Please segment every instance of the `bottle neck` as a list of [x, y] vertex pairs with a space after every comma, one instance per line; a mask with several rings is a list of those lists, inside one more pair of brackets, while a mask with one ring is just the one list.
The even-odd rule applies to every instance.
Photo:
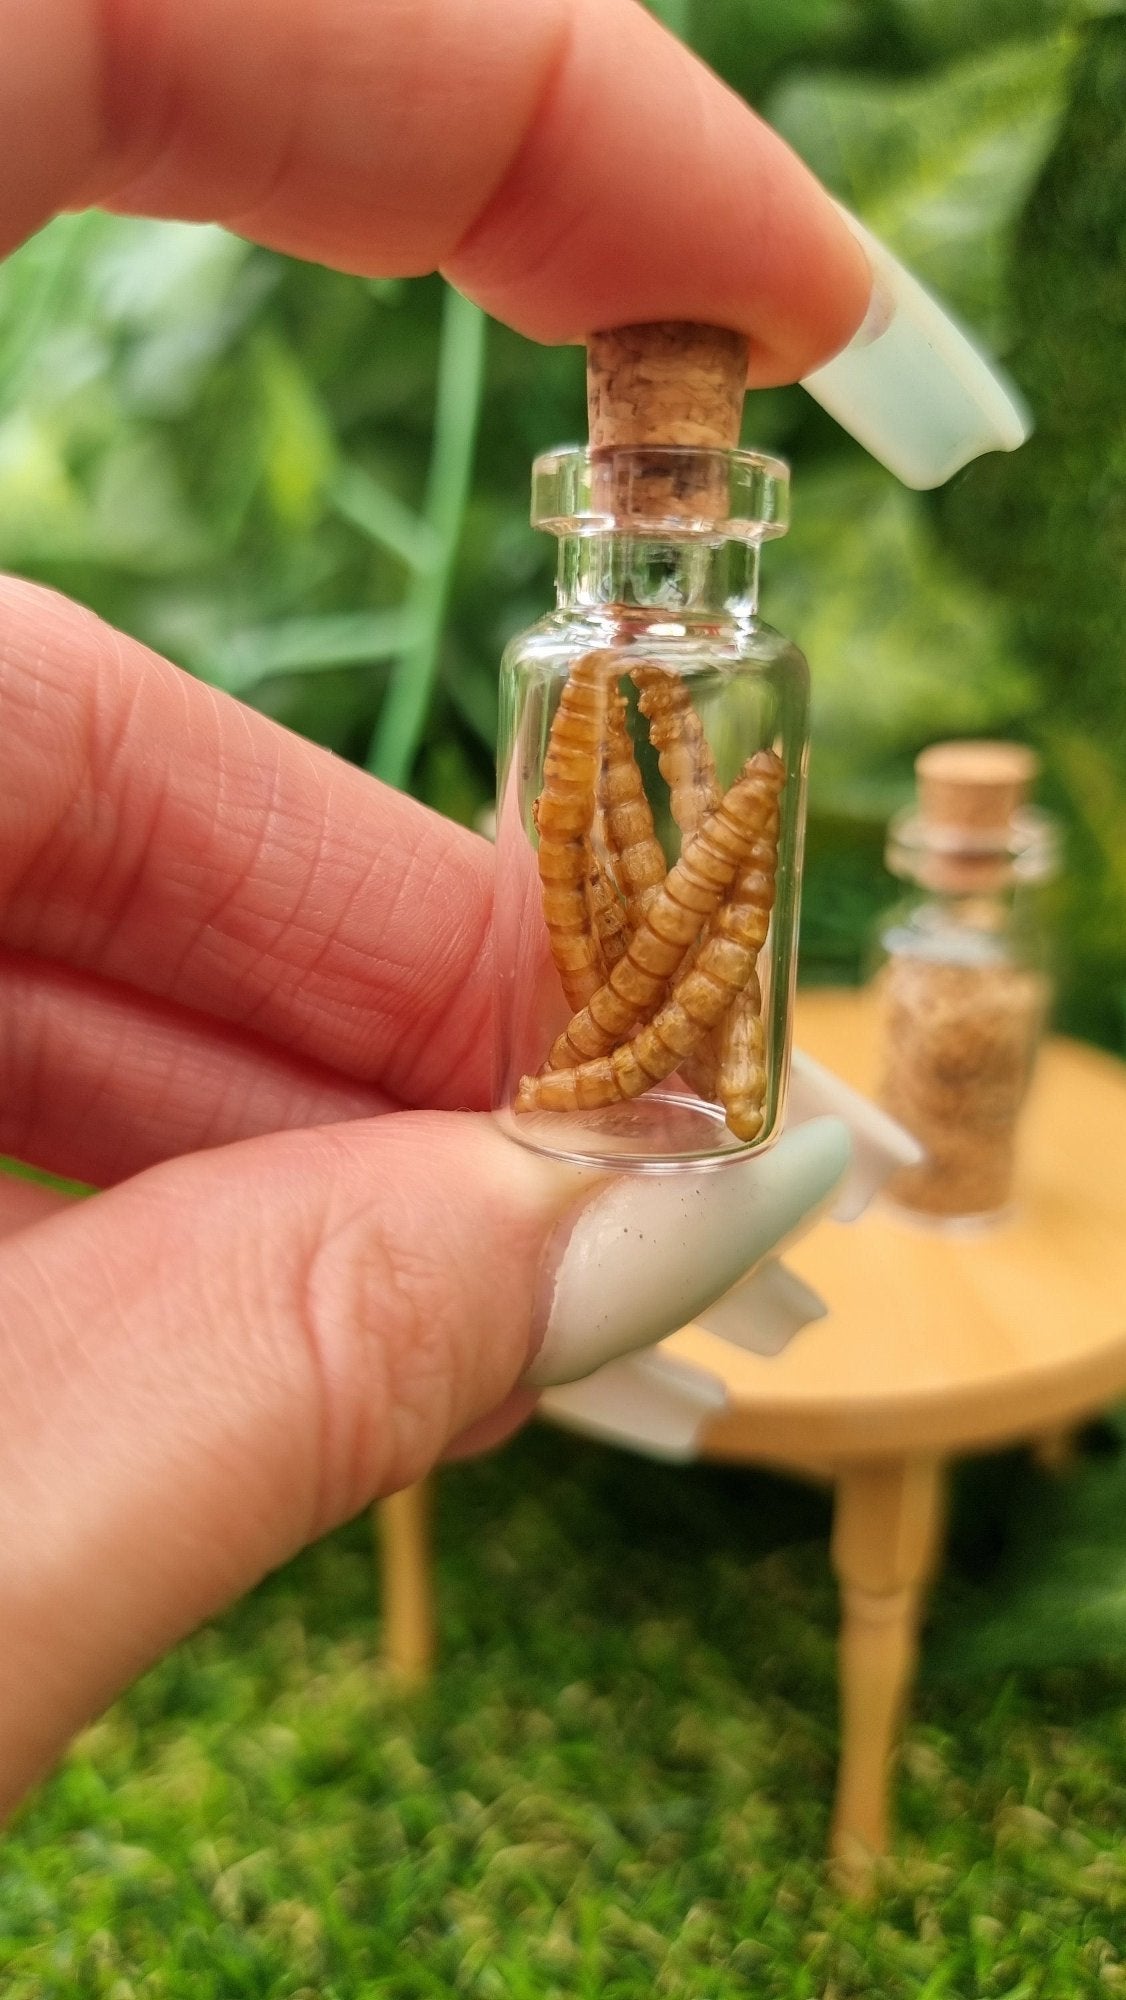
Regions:
[[917, 888], [887, 916], [880, 928], [884, 949], [891, 957], [906, 956], [972, 969], [999, 964], [1039, 965], [1044, 956], [1041, 916], [1034, 893], [1016, 885], [987, 893], [958, 895]]
[[993, 897], [1010, 898], [1018, 889], [1052, 880], [1058, 869], [1058, 839], [1053, 819], [1033, 807], [1022, 807], [1002, 826], [948, 826], [931, 822], [914, 806], [896, 815], [890, 825], [885, 860], [891, 873], [915, 884], [921, 892], [955, 906]]
[[908, 891], [908, 899], [919, 913], [929, 913], [928, 921], [954, 928], [984, 932], [1001, 931], [1012, 922], [1019, 894], [1016, 884], [976, 892], [966, 891], [955, 892], [930, 885], [916, 885]]
[[561, 609], [611, 606], [642, 611], [746, 621], [757, 612], [759, 560], [758, 544], [732, 538], [712, 540], [702, 536], [647, 537], [611, 532], [560, 537], [556, 584], [557, 605]]

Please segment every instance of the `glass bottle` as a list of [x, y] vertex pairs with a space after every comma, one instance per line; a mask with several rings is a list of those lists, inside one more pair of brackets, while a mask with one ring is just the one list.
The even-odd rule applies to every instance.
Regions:
[[[787, 527], [788, 470], [779, 460], [707, 440], [712, 426], [676, 424], [667, 406], [684, 363], [683, 336], [707, 329], [625, 328], [605, 340], [635, 342], [617, 377], [640, 357], [650, 371], [615, 436], [541, 456], [533, 470], [533, 523], [559, 538], [556, 608], [512, 643], [503, 658], [496, 853], [497, 1111], [507, 1131], [526, 1146], [573, 1161], [641, 1169], [719, 1163], [768, 1145], [781, 1129], [788, 1067], [803, 834], [809, 676], [802, 654], [758, 618], [759, 548]], [[660, 387], [660, 336], [676, 335], [669, 373]], [[741, 405], [746, 348], [736, 360]]]
[[1015, 743], [954, 742], [934, 745], [917, 759], [918, 803], [891, 822], [886, 856], [890, 871], [913, 886], [879, 926], [880, 1102], [926, 1149], [921, 1165], [901, 1170], [886, 1190], [894, 1203], [941, 1226], [1002, 1219], [1012, 1196], [1018, 1126], [1051, 996], [1039, 890], [1057, 871], [1055, 823], [1024, 802], [1037, 767], [1034, 753]]

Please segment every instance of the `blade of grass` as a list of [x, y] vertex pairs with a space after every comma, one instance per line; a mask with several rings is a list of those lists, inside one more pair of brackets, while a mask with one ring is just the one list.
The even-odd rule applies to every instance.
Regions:
[[72, 272], [81, 264], [91, 232], [98, 226], [92, 210], [78, 214], [57, 216], [31, 244], [24, 246], [22, 257], [36, 266], [29, 296], [21, 300], [21, 309], [0, 340], [0, 397], [7, 406], [14, 406], [19, 399], [28, 367], [52, 321], [58, 301]]
[[486, 322], [481, 311], [451, 288], [445, 298], [438, 372], [435, 420], [424, 517], [436, 540], [437, 555], [431, 566], [415, 572], [403, 606], [413, 636], [394, 664], [367, 761], [368, 768], [385, 781], [401, 788], [407, 784], [423, 735], [438, 662], [441, 634], [470, 482], [484, 376]]
[[689, 43], [691, 36], [691, 0], [652, 0], [652, 10], [668, 29], [682, 41]]
[[413, 570], [430, 571], [441, 554], [429, 522], [417, 515], [362, 467], [343, 462], [326, 487], [328, 500], [340, 516]]
[[28, 1182], [76, 1198], [84, 1197], [96, 1191], [88, 1184], [64, 1178], [9, 1156], [1, 1156], [0, 1161], [0, 1176]]
[[200, 676], [232, 693], [241, 693], [270, 675], [325, 670], [344, 665], [363, 665], [400, 654], [410, 643], [412, 633], [408, 617], [402, 610], [332, 614], [279, 621], [273, 625], [232, 633], [222, 650], [207, 655], [197, 666]]

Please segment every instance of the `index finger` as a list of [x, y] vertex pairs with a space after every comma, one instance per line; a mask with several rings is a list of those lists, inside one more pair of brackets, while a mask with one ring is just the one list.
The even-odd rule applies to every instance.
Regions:
[[0, 577], [0, 946], [110, 979], [242, 1028], [362, 1083], [378, 1083], [401, 1103], [475, 1108], [489, 1102], [492, 851], [484, 841], [180, 671], [71, 602], [32, 585]]
[[872, 284], [866, 259], [819, 184], [753, 112], [632, 0], [134, 0], [0, 0], [0, 111], [10, 175], [0, 199], [0, 250], [60, 209], [94, 201], [135, 212], [221, 222], [270, 246], [361, 273], [408, 276], [440, 268], [489, 311], [540, 341], [573, 340], [600, 326], [671, 317], [733, 327], [751, 336], [753, 380], [797, 379], [845, 345], [863, 318]]

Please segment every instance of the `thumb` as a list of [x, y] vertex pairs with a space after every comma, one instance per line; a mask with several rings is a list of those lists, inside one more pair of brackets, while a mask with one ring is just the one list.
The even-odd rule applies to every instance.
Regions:
[[[775, 1159], [795, 1150], [785, 1198], [758, 1205], [749, 1192], [756, 1163], [686, 1179], [674, 1219], [656, 1178], [607, 1183], [548, 1162], [511, 1143], [485, 1115], [411, 1113], [253, 1140], [170, 1162], [23, 1231], [0, 1246], [5, 1402], [0, 1458], [0, 1765], [14, 1797], [84, 1719], [169, 1645], [303, 1545], [372, 1499], [424, 1474], [448, 1444], [503, 1400], [539, 1349], [553, 1357], [544, 1379], [560, 1380], [568, 1344], [583, 1351], [572, 1373], [670, 1331], [721, 1293], [838, 1180], [848, 1154], [842, 1126], [825, 1119], [782, 1142]], [[649, 1205], [666, 1203], [650, 1228]]]
[[311, 1131], [284, 1133], [174, 1160], [28, 1227], [0, 1245], [0, 1342], [4, 1387], [0, 1440], [0, 1781], [13, 1798], [80, 1724], [165, 1648], [303, 1545], [379, 1494], [422, 1475], [456, 1434], [503, 1400], [530, 1354], [540, 1266], [559, 1217], [587, 1182], [510, 1144], [486, 1116], [407, 1113]]

